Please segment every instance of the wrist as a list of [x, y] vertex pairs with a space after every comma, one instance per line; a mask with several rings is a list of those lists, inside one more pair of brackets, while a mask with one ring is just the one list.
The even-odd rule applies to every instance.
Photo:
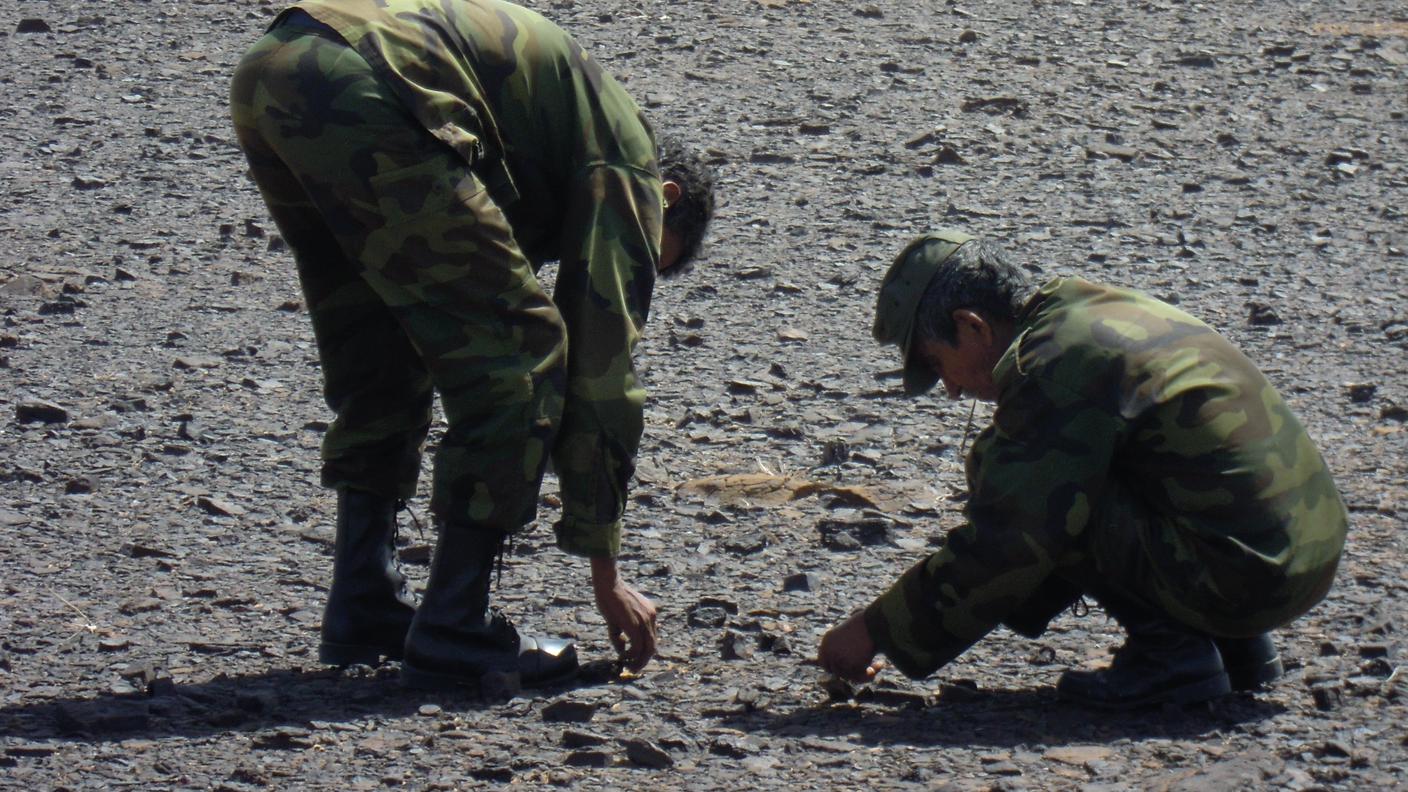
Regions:
[[615, 557], [605, 556], [603, 557], [594, 557], [590, 559], [591, 574], [593, 586], [598, 589], [614, 587], [619, 582], [619, 577]]

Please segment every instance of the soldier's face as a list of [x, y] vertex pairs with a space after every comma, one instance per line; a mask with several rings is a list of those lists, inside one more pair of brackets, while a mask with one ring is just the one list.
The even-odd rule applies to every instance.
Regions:
[[680, 235], [666, 224], [662, 231], [662, 235], [659, 261], [657, 267], [657, 272], [664, 272], [674, 265], [680, 257], [682, 249], [682, 241]]
[[956, 343], [951, 343], [921, 338], [917, 351], [921, 359], [938, 375], [945, 390], [951, 399], [960, 399], [965, 395], [987, 401], [996, 401], [998, 394], [992, 371], [1007, 348], [1007, 335], [972, 311], [954, 311], [957, 330]]

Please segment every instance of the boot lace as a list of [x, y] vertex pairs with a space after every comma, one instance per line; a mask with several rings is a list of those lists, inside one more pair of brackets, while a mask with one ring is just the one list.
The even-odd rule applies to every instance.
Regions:
[[[410, 509], [408, 501], [404, 499], [398, 499], [395, 504], [395, 512], [399, 515], [400, 512], [404, 512], [409, 515], [417, 531], [419, 538], [424, 542], [424, 534], [423, 527], [413, 511]], [[399, 533], [399, 521], [397, 519], [395, 528]]]
[[1078, 618], [1082, 618], [1089, 615], [1090, 609], [1089, 603], [1085, 599], [1083, 595], [1079, 595], [1072, 603], [1069, 610], [1072, 616]]

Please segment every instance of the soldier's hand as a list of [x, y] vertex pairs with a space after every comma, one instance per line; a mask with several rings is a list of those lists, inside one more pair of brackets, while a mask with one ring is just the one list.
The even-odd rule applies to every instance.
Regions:
[[870, 682], [885, 665], [883, 661], [875, 659], [876, 648], [865, 625], [862, 611], [858, 611], [831, 629], [823, 636], [818, 652], [818, 662], [826, 671], [854, 683]]
[[657, 612], [653, 602], [621, 580], [617, 574], [614, 558], [593, 558], [592, 563], [592, 583], [597, 606], [606, 623], [610, 640], [625, 667], [634, 673], [640, 671], [655, 654], [657, 643]]

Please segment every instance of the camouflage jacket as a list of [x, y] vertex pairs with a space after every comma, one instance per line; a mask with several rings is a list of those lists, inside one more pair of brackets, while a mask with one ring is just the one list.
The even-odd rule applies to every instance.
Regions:
[[536, 267], [549, 260], [560, 261], [554, 299], [569, 329], [567, 402], [553, 458], [563, 494], [563, 519], [556, 528], [561, 548], [579, 555], [617, 554], [628, 483], [643, 429], [644, 389], [633, 368], [632, 353], [646, 320], [659, 254], [664, 205], [653, 131], [632, 98], [561, 29], [532, 11], [499, 0], [308, 0], [296, 6], [331, 27], [373, 66], [421, 124], [469, 162], [507, 215], [520, 246]]
[[1177, 618], [1215, 635], [1250, 634], [1286, 622], [1325, 596], [1342, 548], [1348, 515], [1321, 457], [1284, 402], [1251, 361], [1212, 329], [1184, 312], [1144, 295], [1071, 278], [1049, 282], [1022, 308], [1014, 340], [993, 371], [999, 394], [992, 424], [981, 433], [965, 462], [970, 498], [965, 507], [966, 523], [947, 535], [940, 550], [911, 568], [864, 612], [868, 631], [880, 649], [908, 676], [925, 676], [956, 657], [1012, 613], [1057, 568], [1082, 551], [1079, 539], [1115, 479], [1156, 517], [1157, 539], [1139, 551], [1154, 559], [1154, 580], [1142, 581]]

